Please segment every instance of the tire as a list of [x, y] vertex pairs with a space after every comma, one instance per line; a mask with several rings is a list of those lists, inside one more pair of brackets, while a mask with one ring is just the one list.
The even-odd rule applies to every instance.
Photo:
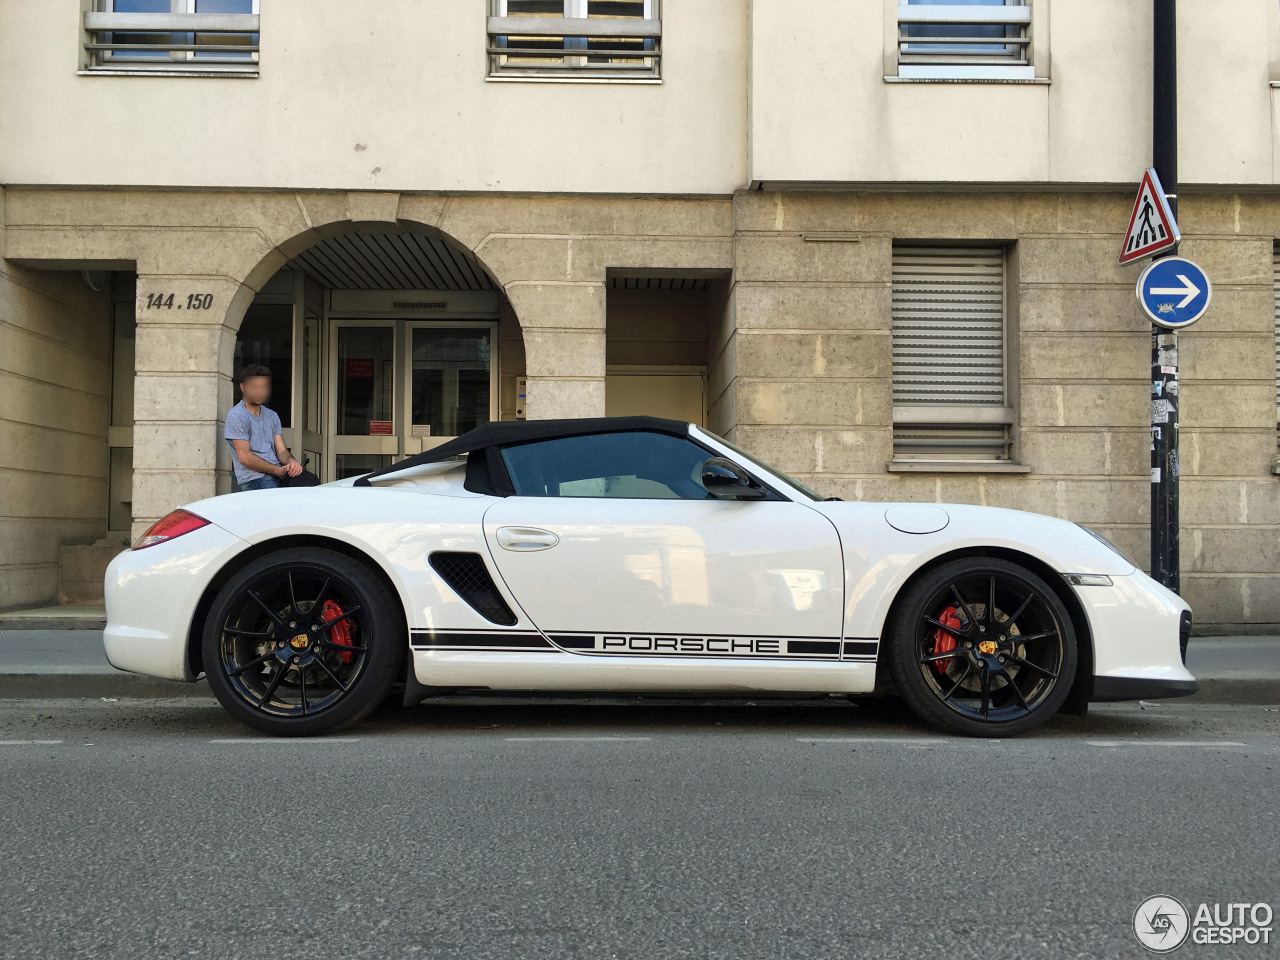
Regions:
[[1069, 612], [1054, 590], [1040, 576], [1017, 564], [1002, 559], [978, 557], [949, 561], [926, 573], [902, 592], [887, 626], [887, 663], [892, 682], [908, 705], [925, 722], [938, 729], [971, 736], [1000, 737], [1021, 734], [1038, 727], [1056, 713], [1069, 695], [1077, 664], [1077, 641]]
[[254, 729], [275, 736], [323, 735], [362, 719], [387, 698], [407, 648], [401, 600], [387, 584], [362, 563], [340, 552], [322, 548], [304, 548], [273, 553], [253, 561], [234, 574], [217, 594], [204, 625], [202, 648], [206, 674], [215, 696], [236, 719]]

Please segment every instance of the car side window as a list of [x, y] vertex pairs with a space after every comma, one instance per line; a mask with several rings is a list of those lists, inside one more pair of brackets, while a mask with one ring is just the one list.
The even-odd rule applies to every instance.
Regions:
[[653, 499], [712, 499], [700, 480], [702, 464], [713, 454], [687, 439], [657, 432], [631, 431], [573, 436], [532, 442], [502, 448], [501, 454], [517, 496], [603, 497]]

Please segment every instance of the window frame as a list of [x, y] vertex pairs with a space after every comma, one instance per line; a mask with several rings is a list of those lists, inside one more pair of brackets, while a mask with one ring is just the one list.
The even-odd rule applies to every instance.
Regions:
[[[897, 257], [901, 251], [925, 254], [953, 255], [962, 250], [985, 251], [998, 250], [1001, 258], [1001, 404], [952, 402], [947, 404], [904, 402], [892, 398], [895, 378], [892, 369], [890, 378], [891, 398], [892, 450], [888, 470], [1027, 471], [1019, 461], [1020, 449], [1017, 425], [1017, 354], [1013, 305], [1016, 301], [1012, 280], [1016, 263], [1016, 244], [997, 240], [943, 241], [903, 240], [894, 241], [891, 254], [893, 261], [892, 278], [896, 280]], [[997, 424], [1003, 425], [1003, 439], [990, 441], [1001, 446], [1005, 456], [989, 457], [963, 456], [965, 448], [972, 445], [959, 443], [945, 454], [911, 456], [899, 452], [899, 428], [914, 425], [923, 430], [929, 426], [981, 429]], [[891, 347], [898, 320], [891, 305], [890, 331]], [[933, 446], [946, 448], [946, 441], [940, 438]]]
[[[1000, 58], [976, 52], [972, 54], [972, 62], [967, 62], [964, 53], [940, 53], [934, 62], [922, 53], [904, 53], [903, 49], [912, 39], [903, 36], [903, 16], [910, 8], [912, 17], [927, 16], [920, 13], [931, 8], [941, 8], [934, 16], [941, 19], [950, 11], [957, 11], [969, 5], [961, 3], [918, 4], [903, 0], [885, 0], [885, 82], [1047, 83], [1048, 51], [1044, 40], [1048, 27], [1045, 0], [984, 0], [970, 9], [1024, 7], [1026, 14], [1010, 19], [987, 18], [988, 23], [1012, 23], [1018, 20], [1024, 23], [1020, 37], [1013, 38], [1023, 50], [1023, 56], [1016, 62], [1000, 63]], [[981, 23], [984, 17], [976, 13], [972, 22]], [[937, 44], [944, 47], [948, 41], [939, 38]], [[947, 58], [962, 62], [946, 63]], [[1000, 42], [993, 37], [990, 43]]]
[[[513, 27], [513, 21], [555, 23], [557, 17], [513, 17], [509, 15], [508, 0], [490, 0], [486, 37], [487, 80], [523, 80], [567, 82], [661, 83], [661, 0], [643, 0], [645, 15], [641, 18], [600, 18], [600, 24], [656, 24], [656, 31], [645, 28], [636, 35], [645, 38], [646, 48], [640, 57], [627, 57], [626, 53], [602, 53], [598, 55], [652, 61], [644, 65], [600, 63], [590, 63], [591, 54], [586, 47], [587, 37], [554, 32], [545, 35], [564, 39], [564, 50], [583, 49], [583, 55], [563, 54], [559, 62], [551, 62], [557, 54], [548, 53], [547, 63], [520, 62], [511, 65], [503, 52], [509, 36], [521, 36]], [[588, 0], [562, 0], [561, 21], [588, 21]], [[607, 34], [613, 38], [633, 34]]]
[[[706, 498], [664, 497], [618, 497], [579, 495], [545, 495], [516, 492], [516, 482], [505, 455], [507, 450], [537, 444], [555, 443], [564, 440], [607, 435], [640, 433], [671, 438], [689, 443], [707, 453], [707, 459], [726, 454], [709, 446], [691, 433], [682, 436], [649, 429], [603, 429], [593, 433], [537, 439], [505, 444], [495, 448], [497, 454], [490, 463], [491, 471], [495, 463], [500, 466], [503, 475], [500, 482], [495, 480], [494, 486], [503, 488], [504, 496], [530, 497], [536, 499], [645, 500], [676, 500], [690, 502], [734, 502], [723, 498], [718, 498], [708, 493]], [[786, 501], [791, 499], [782, 495], [773, 484], [761, 477], [758, 472], [743, 465], [737, 458], [733, 460], [766, 492], [767, 496], [758, 500], [739, 502]]]
[[[92, 0], [92, 8], [84, 14], [84, 59], [79, 73], [106, 73], [257, 76], [260, 62], [259, 0], [250, 0], [251, 12], [242, 14], [212, 14], [196, 12], [199, 0], [169, 0], [169, 11], [139, 14], [114, 11], [115, 0]], [[253, 47], [247, 51], [221, 52], [214, 44], [206, 51], [195, 49], [174, 49], [188, 45], [174, 40], [175, 35], [191, 34], [191, 46], [195, 46], [195, 33], [227, 33], [233, 36], [245, 34], [259, 37], [259, 42], [236, 45]], [[110, 48], [117, 34], [169, 34], [169, 44], [154, 44], [155, 52], [149, 55], [143, 50], [119, 52]], [[195, 23], [229, 17], [246, 18], [245, 27], [225, 30], [195, 27]], [[168, 23], [162, 27], [120, 27], [119, 20], [124, 17], [157, 18]], [[174, 18], [190, 19], [193, 23], [174, 25]]]

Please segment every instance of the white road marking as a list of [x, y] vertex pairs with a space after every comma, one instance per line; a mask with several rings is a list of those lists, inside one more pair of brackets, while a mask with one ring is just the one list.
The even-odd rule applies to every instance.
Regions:
[[1134, 739], [1136, 740], [1085, 740], [1088, 744], [1101, 747], [1138, 746], [1183, 747], [1203, 748], [1220, 747], [1241, 747], [1247, 745], [1241, 742], [1227, 741], [1187, 741]]
[[881, 736], [863, 736], [857, 737], [796, 738], [797, 742], [816, 743], [872, 743], [876, 742], [897, 743], [906, 745], [939, 744], [955, 742], [944, 738], [924, 738]]
[[21, 745], [54, 745], [63, 743], [63, 740], [6, 740], [0, 741], [0, 746]]
[[625, 740], [649, 740], [649, 737], [503, 737], [503, 740], [581, 740], [597, 741], [602, 740], [608, 741]]
[[234, 738], [210, 739], [209, 743], [226, 744], [279, 744], [283, 745], [301, 743], [345, 743], [358, 742], [360, 738], [316, 737], [283, 737], [279, 738]]

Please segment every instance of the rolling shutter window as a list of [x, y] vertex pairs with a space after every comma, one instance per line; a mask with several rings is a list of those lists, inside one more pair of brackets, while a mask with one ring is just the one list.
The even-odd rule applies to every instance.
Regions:
[[[1280, 429], [1280, 247], [1276, 247], [1273, 252], [1273, 288], [1274, 306], [1276, 378], [1276, 410], [1278, 432]], [[1278, 434], [1278, 449], [1280, 449], [1280, 434]]]
[[1011, 412], [1006, 397], [1005, 253], [1001, 247], [931, 247], [902, 245], [894, 248], [892, 295], [894, 459], [899, 460], [1009, 460]]

